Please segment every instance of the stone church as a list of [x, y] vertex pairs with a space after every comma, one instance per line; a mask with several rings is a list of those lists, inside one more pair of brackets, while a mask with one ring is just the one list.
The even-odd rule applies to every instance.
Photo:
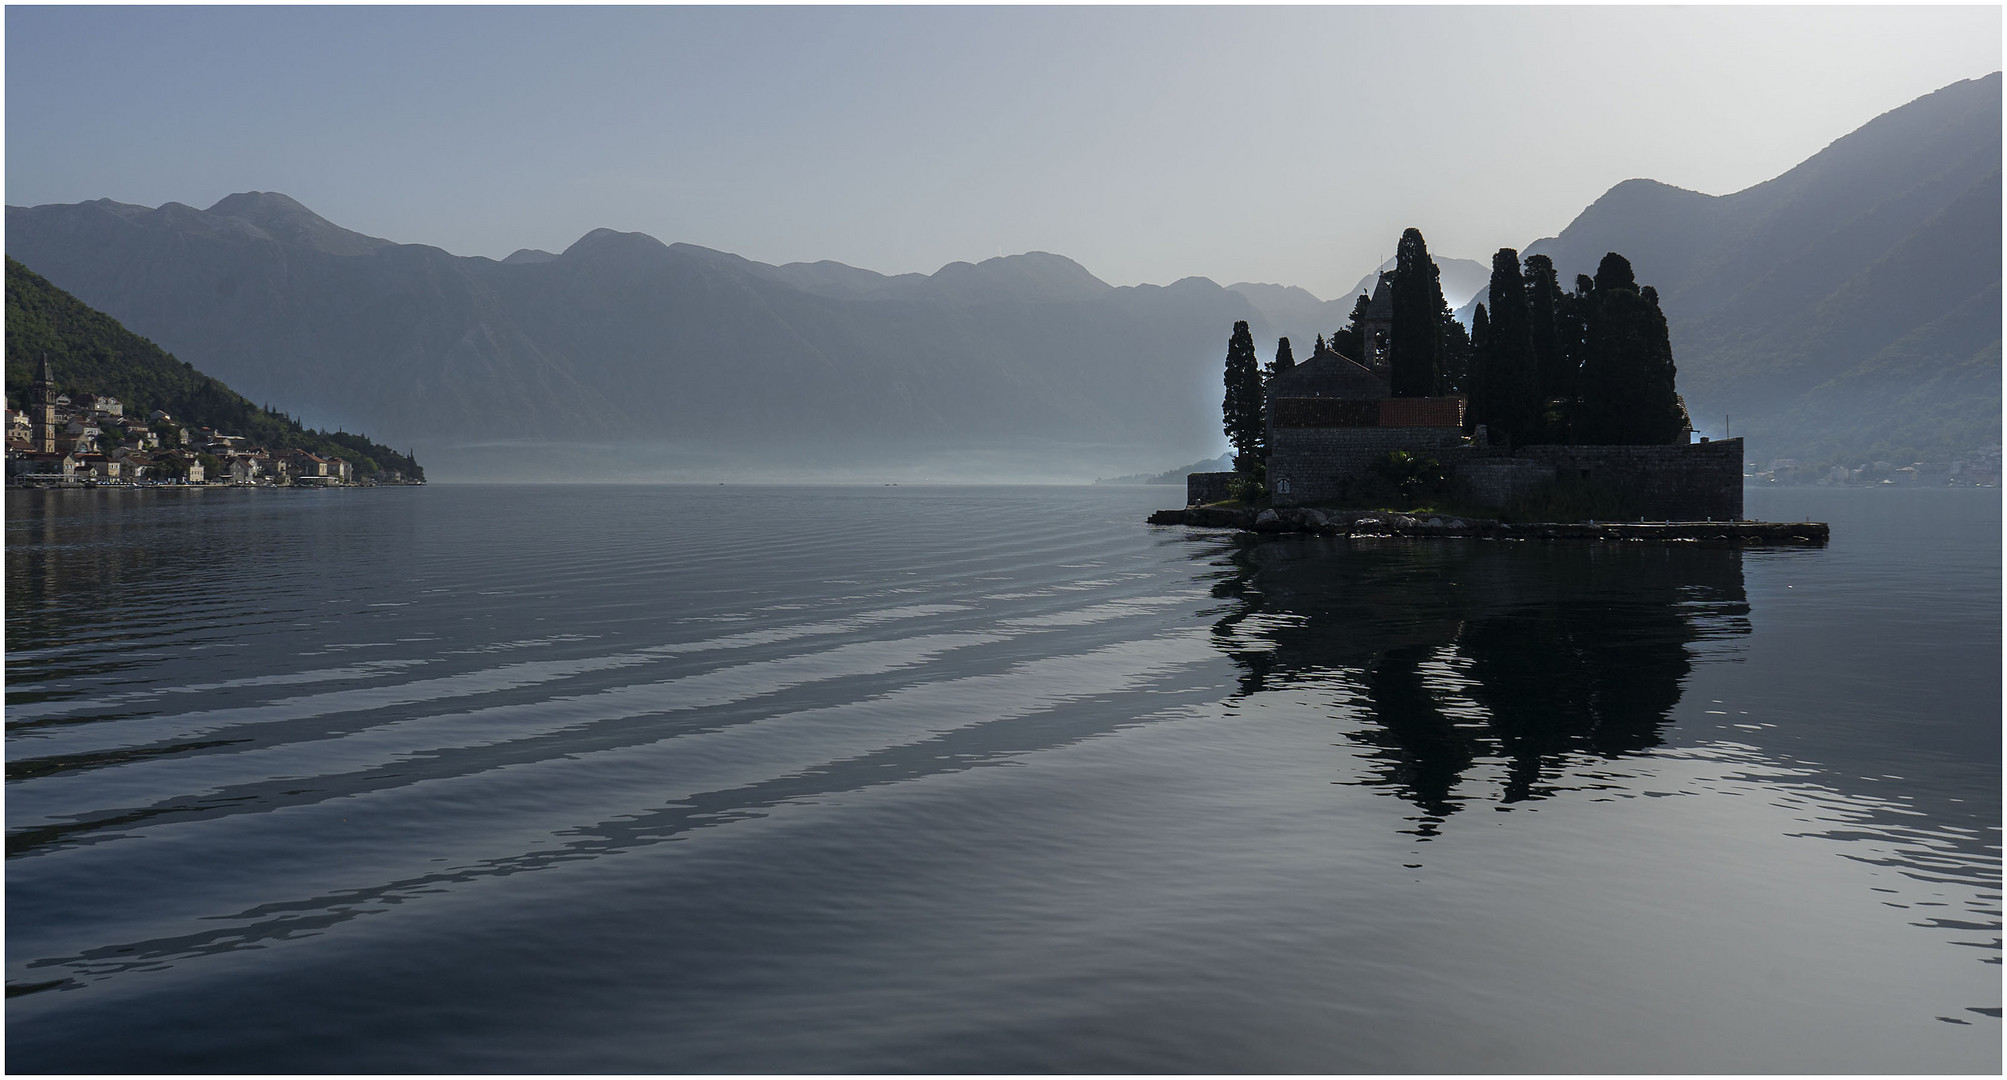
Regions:
[[[1357, 360], [1326, 350], [1274, 377], [1266, 389], [1265, 418], [1269, 450], [1266, 473], [1273, 506], [1345, 505], [1373, 485], [1374, 464], [1397, 450], [1436, 460], [1450, 473], [1459, 498], [1473, 504], [1496, 507], [1565, 479], [1611, 485], [1631, 494], [1648, 518], [1675, 520], [1732, 520], [1742, 517], [1742, 439], [1649, 446], [1534, 445], [1503, 451], [1464, 431], [1467, 400], [1461, 395], [1398, 398], [1392, 394], [1389, 361], [1392, 332], [1391, 273], [1383, 271], [1361, 320], [1361, 357]], [[1191, 474], [1188, 501], [1217, 499], [1231, 474]]]
[[1368, 474], [1373, 462], [1395, 449], [1441, 458], [1470, 442], [1462, 432], [1466, 402], [1462, 396], [1394, 397], [1390, 388], [1389, 350], [1392, 328], [1391, 274], [1383, 271], [1361, 322], [1361, 363], [1327, 349], [1274, 378], [1267, 388], [1266, 419], [1268, 442], [1267, 477], [1276, 506], [1343, 500], [1352, 484]]

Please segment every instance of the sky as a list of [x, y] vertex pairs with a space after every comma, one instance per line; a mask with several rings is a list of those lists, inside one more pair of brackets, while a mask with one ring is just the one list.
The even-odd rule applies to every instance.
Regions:
[[498, 259], [521, 247], [560, 251], [594, 227], [636, 231], [777, 263], [829, 259], [892, 274], [1032, 250], [1066, 254], [1112, 284], [1167, 283], [1189, 276], [1298, 285], [1331, 299], [1392, 253], [1402, 228], [1420, 227], [1434, 254], [1477, 259], [1554, 234], [1613, 184], [1637, 176], [1722, 195], [1776, 176], [1872, 118], [1942, 86], [2001, 68], [2001, 7], [1121, 7], [1117, 8], [9, 7], [5, 15], [5, 189], [9, 206], [98, 199], [205, 207], [238, 190], [284, 191], [335, 223], [372, 235]]

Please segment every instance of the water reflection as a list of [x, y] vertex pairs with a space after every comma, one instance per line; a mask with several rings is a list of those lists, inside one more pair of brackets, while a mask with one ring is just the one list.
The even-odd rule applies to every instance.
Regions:
[[1457, 788], [1479, 762], [1498, 761], [1506, 773], [1499, 801], [1511, 803], [1550, 795], [1558, 768], [1572, 759], [1617, 757], [1657, 747], [1702, 641], [1749, 634], [1740, 551], [1647, 545], [1543, 546], [1467, 541], [1369, 543], [1295, 539], [1237, 543], [1206, 553], [1229, 571], [1214, 583], [1214, 596], [1233, 602], [1214, 626], [1214, 641], [1241, 667], [1239, 697], [1308, 684], [1340, 687], [1347, 693], [1346, 707], [1373, 720], [1351, 736], [1371, 749], [1374, 770], [1363, 782], [1393, 790], [1423, 811], [1424, 836], [1462, 806]]

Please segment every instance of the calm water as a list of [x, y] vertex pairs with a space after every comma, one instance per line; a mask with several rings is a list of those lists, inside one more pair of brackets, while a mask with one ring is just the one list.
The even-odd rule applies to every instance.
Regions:
[[1139, 522], [1174, 489], [436, 487], [362, 491], [8, 492], [6, 561], [7, 1063], [11, 1070], [415, 1071], [1999, 1071], [2000, 1055], [2001, 506], [1997, 491], [1751, 492], [1752, 515], [1832, 521], [1830, 549], [1752, 552], [1292, 538], [1257, 544]]

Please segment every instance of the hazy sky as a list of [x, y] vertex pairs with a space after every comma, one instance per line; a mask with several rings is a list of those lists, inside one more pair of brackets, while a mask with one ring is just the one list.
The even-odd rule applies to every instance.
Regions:
[[281, 190], [339, 224], [378, 236], [496, 258], [524, 246], [560, 251], [593, 227], [635, 230], [776, 262], [832, 259], [893, 274], [1032, 249], [1064, 253], [1115, 284], [1207, 277], [1299, 284], [1330, 298], [1391, 252], [1402, 227], [1420, 226], [1436, 254], [1477, 258], [1554, 233], [1615, 182], [1640, 175], [1719, 195], [1771, 178], [1879, 114], [1946, 84], [2001, 68], [2001, 8], [1583, 8], [77, 8], [8, 6], [6, 13], [6, 201], [13, 206], [94, 199], [207, 206], [235, 190]]

